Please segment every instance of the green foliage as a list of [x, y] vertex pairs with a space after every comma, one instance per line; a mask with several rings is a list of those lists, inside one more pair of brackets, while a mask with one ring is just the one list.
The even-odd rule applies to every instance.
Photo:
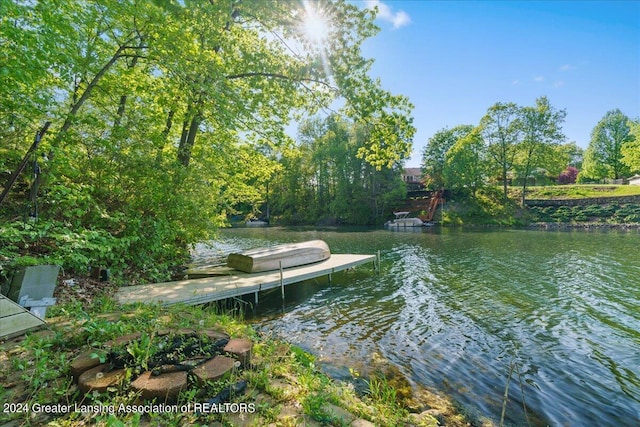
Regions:
[[640, 173], [640, 120], [629, 120], [630, 135], [633, 139], [629, 141], [621, 147], [621, 151], [622, 157], [621, 161], [629, 168], [630, 172], [636, 174]]
[[551, 158], [546, 159], [546, 168], [553, 174], [559, 173], [568, 166], [576, 167], [579, 171], [581, 169], [584, 155], [584, 150], [573, 141], [563, 144], [556, 147], [556, 154]]
[[631, 131], [628, 118], [618, 108], [607, 112], [593, 129], [589, 146], [586, 151], [583, 166], [578, 178], [579, 182], [609, 178], [616, 179], [628, 176], [630, 172], [629, 166], [623, 160], [623, 147], [633, 142], [635, 138]]
[[52, 264], [59, 264], [68, 272], [87, 273], [89, 266], [107, 265], [122, 267], [120, 259], [129, 249], [129, 241], [125, 238], [118, 238], [103, 230], [82, 229], [74, 232], [62, 222], [41, 220], [34, 223], [28, 223], [17, 222], [3, 224], [0, 228], [0, 265], [4, 271], [18, 266]]
[[452, 196], [452, 199], [447, 201], [444, 214], [444, 223], [448, 225], [462, 225], [466, 224], [479, 225], [518, 225], [526, 223], [526, 218], [522, 215], [522, 211], [512, 199], [504, 199], [501, 192], [495, 187], [484, 187], [478, 191], [475, 198], [469, 198], [467, 193], [457, 193]]
[[487, 145], [487, 151], [490, 162], [489, 166], [491, 173], [497, 175], [503, 186], [503, 195], [506, 200], [507, 195], [508, 175], [513, 169], [517, 152], [517, 145], [520, 140], [521, 134], [521, 125], [519, 115], [519, 107], [514, 103], [497, 103], [490, 107], [485, 115], [481, 120], [479, 126], [484, 140]]
[[390, 403], [397, 403], [397, 399], [398, 399], [396, 390], [390, 386], [386, 378], [374, 375], [369, 379], [368, 384], [368, 393], [371, 399], [375, 401], [385, 402]]
[[295, 360], [303, 366], [307, 368], [314, 368], [315, 357], [312, 355], [295, 346], [292, 346], [291, 349], [292, 354]]
[[475, 197], [477, 190], [483, 186], [487, 167], [485, 146], [478, 128], [475, 128], [463, 137], [458, 139], [454, 145], [447, 151], [444, 172], [444, 181], [447, 188], [460, 191], [469, 191], [472, 196]]
[[[3, 223], [17, 221], [28, 200], [39, 208], [39, 227], [50, 227], [37, 240], [24, 235], [3, 237], [8, 244], [23, 247], [4, 250], [9, 258], [27, 253], [37, 245], [43, 256], [60, 258], [66, 271], [83, 271], [94, 263], [106, 264], [116, 273], [132, 274], [146, 280], [166, 279], [172, 266], [181, 263], [188, 254], [189, 244], [211, 238], [218, 227], [226, 225], [227, 215], [258, 216], [269, 196], [278, 195], [274, 203], [283, 219], [308, 222], [323, 217], [349, 223], [371, 223], [380, 220], [392, 194], [401, 194], [395, 181], [398, 165], [409, 156], [414, 130], [409, 99], [386, 92], [379, 81], [368, 76], [372, 62], [362, 57], [361, 44], [378, 31], [372, 12], [345, 1], [332, 2], [330, 7], [320, 9], [331, 24], [328, 39], [321, 44], [309, 39], [301, 30], [305, 7], [321, 7], [293, 2], [138, 2], [69, 0], [29, 2], [4, 0], [0, 17], [0, 73], [3, 83], [0, 87], [0, 171], [13, 171], [45, 121], [52, 123], [36, 155], [42, 167], [38, 192], [33, 178], [22, 174], [2, 212]], [[324, 140], [302, 156], [284, 131], [289, 124], [336, 102], [343, 105], [338, 114], [348, 124], [350, 137], [344, 140], [338, 121]], [[314, 172], [322, 173], [323, 189], [311, 188]], [[349, 203], [367, 201], [365, 213]], [[300, 176], [308, 181], [299, 184], [293, 182]], [[316, 159], [323, 169], [313, 170]]]
[[467, 188], [472, 194], [485, 183], [495, 180], [503, 184], [503, 196], [506, 200], [508, 182], [514, 173], [519, 176], [525, 188], [529, 177], [535, 170], [545, 168], [559, 174], [564, 168], [576, 151], [569, 145], [561, 148], [554, 146], [563, 139], [560, 129], [566, 113], [553, 108], [546, 97], [536, 98], [536, 105], [521, 107], [513, 103], [497, 103], [490, 107], [475, 130], [470, 126], [460, 126], [453, 129], [440, 131], [431, 138], [423, 154], [423, 167], [432, 185], [437, 187], [442, 185], [455, 190]]
[[526, 190], [529, 178], [536, 168], [540, 167], [544, 164], [543, 158], [552, 158], [557, 153], [556, 146], [565, 139], [561, 130], [566, 114], [566, 110], [557, 110], [551, 106], [548, 99], [544, 96], [536, 99], [536, 105], [532, 107], [521, 107], [519, 112], [522, 131], [522, 140], [518, 146], [518, 154], [516, 158], [516, 169], [522, 182], [522, 194], [521, 205], [525, 203]]
[[605, 205], [570, 206], [558, 206], [560, 207], [549, 206], [543, 207], [539, 206], [531, 207], [528, 209], [532, 216], [532, 221], [537, 222], [580, 223], [601, 224], [636, 224], [640, 222], [640, 205], [636, 204], [626, 204], [622, 205], [610, 204]]
[[339, 224], [380, 224], [390, 209], [405, 197], [406, 190], [401, 178], [401, 169], [398, 164], [391, 168], [383, 167], [379, 169], [358, 157], [358, 151], [367, 144], [372, 135], [369, 128], [347, 121], [335, 114], [323, 119], [311, 119], [302, 123], [299, 132], [299, 145], [286, 151], [280, 161], [282, 167], [270, 186], [270, 212], [278, 222], [294, 224], [310, 223]]
[[[528, 191], [528, 198], [533, 199], [564, 199], [609, 197], [624, 196], [636, 196], [640, 195], [640, 187], [628, 185], [589, 185], [580, 184], [576, 185], [548, 186], [530, 187]], [[518, 196], [514, 194], [514, 197]]]
[[[473, 130], [473, 126], [469, 125], [460, 125], [450, 129], [443, 129], [435, 133], [429, 140], [422, 153], [422, 167], [427, 178], [427, 186], [432, 189], [437, 190], [448, 184], [445, 179], [445, 174], [447, 162], [447, 154], [457, 142], [468, 135]], [[447, 168], [450, 172], [452, 168]]]
[[[248, 393], [234, 397], [232, 402], [252, 402], [258, 393], [269, 393], [266, 403], [256, 403], [257, 413], [244, 415], [246, 424], [265, 425], [272, 421], [285, 425], [295, 425], [299, 420], [288, 421], [281, 416], [292, 412], [281, 412], [282, 407], [299, 408], [293, 416], [302, 417], [304, 413], [317, 420], [335, 425], [346, 425], [341, 408], [359, 417], [368, 419], [381, 426], [394, 426], [407, 424], [410, 418], [391, 382], [379, 376], [370, 379], [371, 393], [364, 399], [357, 398], [351, 385], [330, 379], [315, 368], [313, 356], [296, 347], [268, 336], [259, 337], [251, 328], [231, 318], [192, 306], [174, 306], [170, 307], [130, 305], [116, 321], [113, 314], [102, 316], [92, 311], [86, 312], [75, 306], [65, 306], [66, 316], [64, 323], [51, 322], [50, 329], [53, 333], [35, 333], [27, 335], [23, 341], [14, 343], [10, 358], [0, 362], [4, 370], [12, 369], [24, 383], [7, 389], [0, 387], [0, 397], [5, 401], [17, 401], [32, 405], [72, 404], [111, 406], [145, 404], [138, 394], [126, 386], [133, 377], [130, 368], [123, 383], [104, 392], [80, 393], [73, 384], [69, 369], [70, 361], [81, 352], [92, 350], [97, 358], [107, 361], [112, 357], [106, 351], [130, 355], [132, 360], [141, 366], [149, 362], [150, 355], [159, 355], [169, 349], [195, 355], [209, 351], [209, 340], [203, 336], [167, 335], [159, 336], [156, 331], [183, 327], [195, 330], [223, 327], [231, 336], [247, 336], [255, 340], [252, 369], [234, 370], [228, 378], [203, 385], [190, 383], [179, 395], [176, 405], [205, 401], [214, 396], [218, 391], [242, 378], [248, 381]], [[195, 425], [229, 421], [219, 414], [199, 415], [177, 411], [148, 414], [133, 413], [109, 414], [28, 414], [0, 414], [0, 421], [30, 425], [77, 425], [89, 423], [100, 425], [138, 425], [144, 423], [155, 425]], [[132, 332], [140, 332], [142, 338], [104, 349], [104, 343]], [[284, 382], [291, 387], [281, 387]]]

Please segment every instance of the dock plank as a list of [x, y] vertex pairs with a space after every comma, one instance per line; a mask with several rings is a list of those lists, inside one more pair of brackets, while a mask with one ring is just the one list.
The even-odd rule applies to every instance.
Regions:
[[[280, 287], [281, 282], [280, 271], [272, 271], [257, 273], [246, 273], [235, 270], [229, 270], [228, 274], [212, 277], [125, 287], [119, 289], [115, 298], [121, 303], [157, 303], [163, 305], [170, 305], [180, 303], [195, 305], [244, 295]], [[282, 277], [283, 286], [318, 277], [327, 275], [366, 263], [375, 261], [376, 255], [333, 254], [329, 259], [321, 262], [283, 270]]]
[[4, 296], [0, 294], [0, 339], [6, 339], [20, 335], [45, 324], [45, 322], [34, 315], [24, 308]]

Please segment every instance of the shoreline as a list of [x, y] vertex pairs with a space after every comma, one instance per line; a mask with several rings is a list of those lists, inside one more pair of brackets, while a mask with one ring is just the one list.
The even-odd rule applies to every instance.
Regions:
[[[9, 405], [0, 416], [0, 423], [14, 426], [51, 423], [59, 420], [69, 426], [81, 426], [108, 421], [151, 423], [160, 421], [165, 425], [200, 425], [205, 420], [217, 425], [247, 425], [241, 418], [253, 419], [252, 425], [289, 425], [287, 420], [304, 419], [307, 425], [342, 425], [340, 420], [350, 420], [362, 427], [375, 426], [407, 425], [464, 427], [470, 422], [450, 397], [427, 389], [408, 391], [405, 383], [393, 375], [376, 374], [360, 377], [354, 370], [352, 380], [335, 378], [317, 365], [318, 357], [288, 342], [257, 332], [248, 322], [195, 306], [165, 308], [157, 306], [121, 306], [97, 294], [82, 307], [70, 299], [53, 310], [46, 326], [18, 337], [0, 341], [0, 368], [0, 395]], [[178, 331], [216, 329], [235, 337], [253, 342], [250, 366], [226, 376], [218, 383], [186, 389], [176, 403], [181, 408], [190, 403], [204, 402], [224, 385], [244, 379], [249, 385], [246, 393], [233, 397], [228, 404], [253, 405], [251, 411], [166, 411], [161, 409], [162, 401], [140, 400], [127, 383], [139, 375], [132, 365], [126, 380], [114, 384], [105, 391], [84, 393], [81, 386], [70, 382], [73, 366], [89, 352], [100, 353], [99, 348], [114, 348], [111, 343], [119, 342], [130, 351], [139, 350], [135, 335], [148, 346], [146, 351], [152, 354], [160, 348], [153, 340], [166, 328]], [[354, 384], [357, 379], [368, 387], [358, 393]], [[123, 404], [132, 410], [103, 411], [102, 408], [118, 408]], [[44, 388], [38, 387], [44, 382], [50, 385]]]
[[569, 223], [555, 222], [538, 222], [527, 225], [526, 228], [535, 229], [562, 229], [573, 230], [577, 229], [592, 230], [610, 230], [614, 229], [621, 230], [640, 230], [640, 223], [606, 223], [584, 222]]

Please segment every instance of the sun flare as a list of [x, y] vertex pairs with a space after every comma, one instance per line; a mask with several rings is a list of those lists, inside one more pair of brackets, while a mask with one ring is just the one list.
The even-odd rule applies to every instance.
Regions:
[[304, 2], [305, 13], [302, 22], [302, 30], [305, 37], [308, 41], [321, 47], [322, 47], [327, 40], [329, 36], [330, 25], [327, 17], [316, 6], [316, 5], [309, 1]]

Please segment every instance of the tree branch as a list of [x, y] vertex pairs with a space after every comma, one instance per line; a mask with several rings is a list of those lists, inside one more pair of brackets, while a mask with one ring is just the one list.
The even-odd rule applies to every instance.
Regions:
[[94, 88], [96, 87], [99, 81], [106, 73], [117, 61], [119, 59], [123, 57], [136, 56], [134, 55], [124, 53], [125, 50], [130, 49], [142, 49], [145, 47], [141, 45], [137, 47], [124, 44], [120, 46], [109, 60], [96, 74], [86, 88], [78, 100], [74, 103], [61, 128], [56, 136], [56, 139], [60, 139], [69, 129], [71, 126], [73, 117], [75, 116], [84, 103], [89, 97]]
[[319, 84], [324, 86], [334, 91], [338, 91], [338, 89], [325, 81], [317, 79], [311, 78], [295, 78], [282, 74], [278, 73], [264, 72], [247, 72], [245, 73], [234, 74], [226, 76], [227, 80], [239, 79], [251, 77], [265, 77], [274, 78], [291, 81], [306, 82], [310, 82]]

